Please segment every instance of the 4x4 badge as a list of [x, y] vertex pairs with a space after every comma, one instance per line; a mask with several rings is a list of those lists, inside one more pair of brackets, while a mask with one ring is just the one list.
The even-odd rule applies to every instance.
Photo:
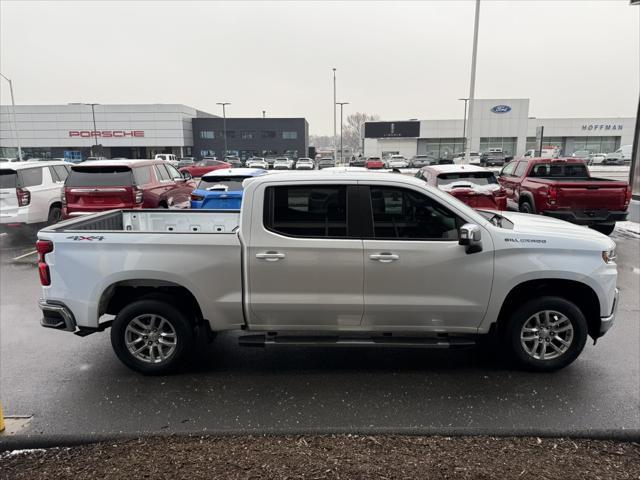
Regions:
[[104, 238], [104, 236], [70, 236], [65, 238], [70, 239], [76, 241], [84, 241], [82, 240], [92, 241], [96, 240], [97, 241], [102, 241]]

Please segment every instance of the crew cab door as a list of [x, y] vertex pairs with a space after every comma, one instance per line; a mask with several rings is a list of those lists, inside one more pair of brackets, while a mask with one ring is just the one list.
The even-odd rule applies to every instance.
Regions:
[[458, 244], [458, 228], [467, 221], [425, 190], [387, 184], [367, 184], [366, 193], [372, 214], [363, 213], [363, 217], [371, 224], [364, 226], [364, 308], [363, 327], [388, 328], [392, 330], [414, 329], [418, 327], [427, 331], [449, 330], [471, 333], [483, 319], [490, 297], [493, 273], [493, 243], [487, 231], [483, 230], [483, 251], [467, 255], [465, 248]]
[[363, 245], [355, 222], [359, 217], [353, 197], [356, 191], [356, 182], [298, 182], [291, 184], [275, 182], [257, 187], [252, 196], [251, 212], [243, 212], [244, 222], [250, 217], [249, 237], [242, 240], [247, 245], [244, 261], [247, 293], [245, 307], [251, 328], [312, 328], [333, 330], [361, 324], [363, 309]]
[[507, 204], [508, 209], [518, 210], [518, 202], [516, 198], [516, 189], [518, 182], [518, 177], [515, 176], [515, 170], [518, 164], [523, 162], [512, 161], [505, 166], [501, 171], [498, 177], [498, 182], [506, 192]]

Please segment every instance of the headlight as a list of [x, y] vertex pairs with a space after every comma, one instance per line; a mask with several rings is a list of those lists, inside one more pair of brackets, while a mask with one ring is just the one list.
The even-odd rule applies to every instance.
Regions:
[[602, 257], [605, 263], [615, 263], [616, 257], [616, 252], [615, 247], [611, 249], [606, 251], [602, 251]]

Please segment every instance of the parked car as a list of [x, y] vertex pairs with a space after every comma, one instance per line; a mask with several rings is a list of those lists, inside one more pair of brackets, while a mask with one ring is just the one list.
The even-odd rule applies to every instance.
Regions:
[[583, 160], [571, 158], [548, 159], [544, 158], [532, 158], [511, 162], [502, 169], [498, 178], [500, 184], [506, 191], [508, 208], [526, 213], [537, 213], [561, 219], [581, 225], [586, 225], [606, 235], [613, 232], [616, 221], [625, 221], [631, 196], [631, 188], [627, 182], [591, 177], [588, 168]]
[[206, 158], [199, 162], [194, 164], [190, 166], [183, 167], [178, 170], [181, 172], [188, 172], [193, 178], [197, 178], [211, 171], [219, 169], [228, 169], [233, 167], [229, 163], [218, 160]]
[[243, 166], [242, 160], [237, 156], [224, 156], [224, 161], [232, 166], [232, 168], [239, 168]]
[[239, 210], [241, 205], [244, 180], [269, 173], [267, 169], [244, 168], [233, 168], [213, 171], [206, 174], [201, 178], [196, 188], [191, 194], [191, 209]]
[[501, 188], [493, 172], [484, 168], [472, 165], [434, 165], [424, 167], [416, 173], [416, 177], [424, 180], [428, 184], [452, 195], [473, 208], [497, 210], [506, 210], [507, 206], [505, 190]]
[[268, 163], [264, 158], [260, 157], [252, 157], [246, 161], [246, 167], [249, 168], [259, 168], [266, 169], [270, 168]]
[[68, 218], [114, 209], [131, 208], [188, 208], [191, 192], [195, 187], [195, 183], [188, 172], [182, 174], [166, 160], [141, 160], [111, 161], [99, 161], [72, 166], [71, 171], [66, 180], [62, 199], [63, 217]]
[[494, 152], [486, 152], [481, 154], [480, 161], [480, 166], [503, 166], [506, 162], [505, 154], [501, 151], [496, 151]]
[[8, 163], [21, 161], [17, 158], [13, 158], [1, 157], [0, 159], [0, 163], [4, 163], [6, 162]]
[[595, 154], [590, 154], [588, 161], [589, 166], [590, 165], [599, 165], [604, 164], [606, 158], [606, 154], [602, 153], [593, 153]]
[[294, 164], [293, 160], [287, 157], [276, 157], [273, 164], [273, 169], [285, 169], [289, 170], [293, 168]]
[[175, 167], [177, 167], [178, 163], [178, 161], [175, 154], [156, 154], [154, 158], [156, 160], [161, 160], [165, 161], [169, 163]]
[[578, 158], [585, 159], [585, 160], [589, 159], [592, 153], [590, 150], [577, 150], [571, 154], [572, 159], [573, 158]]
[[322, 169], [336, 166], [334, 158], [329, 157], [325, 157], [323, 158], [317, 159], [316, 164], [317, 162], [318, 169]]
[[385, 168], [385, 164], [380, 157], [375, 156], [372, 156], [368, 157], [365, 163], [365, 167], [368, 169], [381, 169]]
[[356, 157], [351, 159], [348, 164], [351, 167], [365, 167], [366, 160], [364, 157], [360, 156], [361, 157]]
[[387, 161], [386, 163], [387, 167], [388, 168], [392, 169], [397, 168], [406, 168], [410, 165], [406, 158], [402, 155], [391, 155]]
[[603, 163], [609, 165], [623, 165], [631, 161], [632, 149], [632, 145], [625, 145], [620, 148], [612, 153], [608, 153]]
[[434, 157], [427, 155], [416, 155], [411, 158], [409, 162], [409, 166], [413, 168], [421, 168], [425, 166], [438, 164], [438, 159]]
[[89, 156], [91, 157], [86, 157], [88, 158], [84, 161], [92, 161], [107, 160], [106, 157], [100, 156]]
[[390, 173], [354, 172], [346, 173], [299, 172], [260, 176], [245, 183], [241, 211], [161, 211], [119, 210], [61, 223], [39, 231], [37, 246], [42, 298], [39, 302], [44, 327], [87, 335], [109, 328], [114, 353], [127, 367], [145, 374], [162, 374], [179, 365], [194, 348], [197, 335], [237, 330], [241, 346], [287, 345], [433, 347], [471, 345], [497, 332], [495, 349], [507, 352], [518, 365], [529, 370], [550, 371], [568, 366], [579, 356], [589, 336], [595, 339], [606, 333], [615, 321], [618, 296], [614, 241], [596, 232], [555, 219], [515, 213], [480, 212], [418, 179]]
[[309, 170], [314, 170], [315, 168], [315, 163], [312, 158], [305, 157], [301, 157], [303, 158], [298, 158], [298, 159], [295, 165], [295, 169], [302, 170], [302, 169]]
[[[474, 165], [481, 165], [482, 161], [482, 157], [480, 153], [476, 152], [470, 152], [470, 157], [469, 164]], [[452, 163], [455, 164], [465, 164], [465, 152], [461, 152], [454, 156]]]
[[47, 162], [27, 162], [10, 162], [2, 163], [0, 170], [0, 231], [11, 233], [30, 233], [29, 228], [44, 223], [53, 224], [62, 219], [62, 191], [70, 166], [64, 162], [55, 161]]

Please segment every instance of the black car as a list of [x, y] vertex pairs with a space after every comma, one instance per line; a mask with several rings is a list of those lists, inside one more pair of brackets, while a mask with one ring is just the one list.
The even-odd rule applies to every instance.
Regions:
[[358, 157], [349, 161], [349, 166], [356, 167], [364, 167], [365, 165], [366, 159], [363, 157]]
[[427, 155], [414, 155], [410, 160], [408, 165], [412, 168], [421, 168], [425, 166], [434, 165], [439, 163], [438, 159], [434, 157]]
[[506, 158], [504, 152], [486, 152], [481, 154], [481, 160], [480, 158], [481, 165], [485, 167], [488, 166], [503, 166], [506, 162]]
[[335, 167], [335, 160], [332, 158], [322, 158], [318, 159], [316, 163], [317, 163], [318, 169], [328, 168], [333, 167]]

